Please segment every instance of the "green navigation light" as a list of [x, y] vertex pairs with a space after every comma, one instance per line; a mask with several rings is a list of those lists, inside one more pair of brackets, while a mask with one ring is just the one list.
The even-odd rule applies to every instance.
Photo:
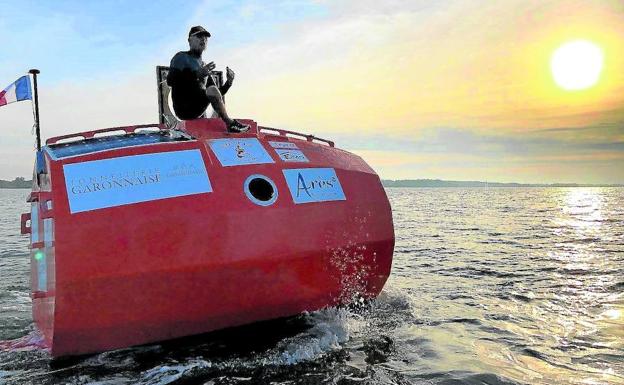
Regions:
[[38, 261], [39, 261], [44, 258], [44, 253], [40, 251], [37, 251], [34, 255], [34, 259]]

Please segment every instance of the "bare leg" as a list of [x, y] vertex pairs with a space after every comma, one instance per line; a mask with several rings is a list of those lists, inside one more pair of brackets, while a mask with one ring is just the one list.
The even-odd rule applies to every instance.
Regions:
[[211, 86], [206, 89], [206, 93], [208, 97], [210, 104], [217, 113], [228, 126], [232, 121], [232, 120], [227, 113], [224, 102], [223, 103], [223, 98], [218, 88], [214, 86]]

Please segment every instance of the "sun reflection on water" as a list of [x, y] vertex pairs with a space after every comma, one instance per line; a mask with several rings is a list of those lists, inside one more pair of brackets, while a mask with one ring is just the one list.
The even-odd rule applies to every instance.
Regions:
[[[460, 352], [466, 352], [466, 338], [482, 335], [471, 343], [477, 360], [461, 360], [461, 367], [479, 372], [491, 371], [523, 383], [538, 384], [624, 384], [623, 364], [611, 359], [624, 350], [623, 293], [612, 288], [621, 286], [622, 276], [616, 273], [621, 267], [621, 255], [617, 255], [617, 234], [621, 229], [619, 213], [614, 207], [613, 191], [597, 188], [543, 189], [528, 202], [522, 199], [522, 210], [541, 214], [520, 221], [518, 216], [506, 217], [504, 213], [514, 211], [513, 200], [509, 199], [499, 206], [479, 207], [477, 217], [463, 218], [471, 209], [469, 201], [462, 201], [461, 210], [463, 229], [488, 229], [488, 242], [475, 242], [475, 238], [456, 234], [453, 242], [467, 252], [473, 252], [495, 264], [497, 254], [515, 253], [515, 259], [507, 259], [499, 266], [512, 266], [520, 271], [530, 273], [520, 280], [512, 272], [500, 288], [505, 294], [502, 298], [493, 300], [487, 296], [487, 276], [478, 278], [478, 284], [470, 283], [470, 275], [453, 276], [452, 282], [475, 294], [484, 294], [478, 307], [450, 310], [454, 315], [460, 312], [471, 319], [483, 320], [485, 330], [495, 330], [499, 340], [487, 333], [482, 334], [465, 325], [461, 327], [454, 323], [434, 330], [419, 328], [418, 335], [434, 342], [441, 357], [449, 357], [438, 370], [450, 370], [458, 365]], [[514, 243], [499, 243], [497, 237], [514, 240], [528, 239], [521, 253], [507, 246]], [[473, 265], [450, 259], [449, 268], [462, 271], [474, 269]], [[453, 227], [462, 228], [451, 215], [447, 221]], [[532, 236], [525, 235], [527, 228], [534, 229]], [[527, 195], [534, 195], [537, 190], [528, 190]], [[478, 308], [482, 315], [470, 314]], [[496, 313], [496, 318], [487, 318]]]
[[[622, 347], [622, 341], [617, 341], [618, 336], [611, 331], [615, 326], [624, 330], [621, 310], [614, 308], [608, 308], [610, 303], [621, 301], [622, 295], [612, 293], [607, 289], [617, 284], [617, 276], [612, 274], [604, 274], [614, 268], [613, 263], [596, 244], [602, 240], [605, 217], [603, 216], [604, 197], [600, 188], [574, 188], [567, 191], [560, 201], [561, 215], [554, 219], [554, 234], [562, 240], [556, 244], [556, 249], [549, 253], [549, 258], [560, 267], [557, 277], [556, 286], [560, 288], [559, 293], [554, 293], [549, 300], [536, 305], [547, 309], [546, 317], [553, 317], [550, 321], [544, 319], [545, 325], [551, 324], [549, 332], [554, 332], [562, 345], [573, 347], [570, 356], [560, 361], [572, 363], [606, 345]], [[576, 368], [596, 375], [580, 378], [582, 383], [591, 384], [600, 384], [620, 381], [624, 382], [624, 378], [610, 364], [604, 363], [599, 368], [576, 364]], [[601, 336], [599, 344], [595, 344], [596, 336]]]
[[566, 215], [564, 224], [580, 229], [588, 229], [591, 231], [599, 229], [603, 221], [602, 208], [604, 199], [600, 188], [576, 188], [568, 190], [561, 208], [563, 213]]
[[601, 314], [604, 316], [604, 317], [613, 320], [617, 320], [621, 318], [622, 318], [623, 313], [622, 310], [618, 309], [610, 309]]

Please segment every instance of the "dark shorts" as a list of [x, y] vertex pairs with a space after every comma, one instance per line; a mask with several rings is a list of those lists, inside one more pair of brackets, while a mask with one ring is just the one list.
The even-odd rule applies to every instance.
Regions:
[[197, 90], [182, 92], [175, 92], [174, 89], [172, 93], [173, 107], [174, 111], [177, 117], [182, 120], [189, 120], [198, 118], [204, 113], [209, 104], [209, 101], [205, 91], [202, 88]]

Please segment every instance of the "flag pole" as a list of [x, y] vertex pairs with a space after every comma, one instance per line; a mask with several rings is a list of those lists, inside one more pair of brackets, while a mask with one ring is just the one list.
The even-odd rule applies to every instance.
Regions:
[[28, 72], [33, 75], [34, 93], [35, 119], [36, 131], [37, 151], [41, 151], [41, 145], [40, 128], [39, 117], [38, 96], [37, 79], [37, 75], [41, 72], [37, 69], [32, 69]]

